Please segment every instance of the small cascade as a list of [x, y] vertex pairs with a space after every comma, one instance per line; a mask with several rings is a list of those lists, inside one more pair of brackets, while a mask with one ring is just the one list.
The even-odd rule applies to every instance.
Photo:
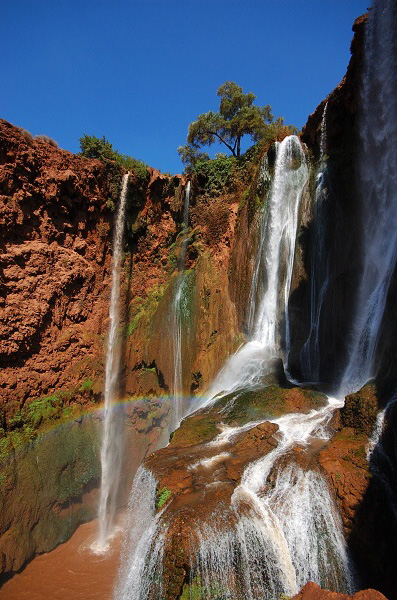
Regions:
[[129, 173], [123, 176], [118, 210], [116, 216], [113, 244], [111, 295], [109, 313], [110, 326], [108, 336], [105, 373], [105, 392], [103, 428], [103, 434], [101, 452], [101, 466], [102, 470], [98, 516], [99, 520], [98, 540], [93, 547], [94, 551], [102, 552], [107, 550], [109, 537], [112, 533], [117, 506], [117, 499], [120, 479], [123, 447], [122, 418], [120, 414], [114, 410], [114, 402], [117, 397], [120, 365], [120, 357], [117, 338], [120, 324], [119, 311], [120, 289], [120, 278], [124, 233], [126, 203]]
[[367, 381], [377, 374], [376, 355], [380, 328], [385, 308], [388, 291], [397, 261], [397, 179], [396, 162], [397, 140], [397, 46], [395, 33], [397, 29], [397, 7], [394, 0], [376, 0], [370, 13], [366, 32], [363, 81], [361, 95], [360, 135], [361, 139], [358, 170], [358, 186], [362, 207], [362, 269], [348, 351], [348, 361], [340, 382], [341, 392], [346, 393], [359, 389]]
[[141, 466], [135, 476], [129, 500], [126, 524], [127, 534], [124, 540], [121, 559], [121, 565], [114, 595], [114, 600], [147, 600], [151, 598], [162, 598], [162, 562], [164, 545], [165, 529], [163, 523], [160, 527], [161, 512], [156, 515], [156, 487], [157, 483], [151, 472]]
[[[175, 417], [174, 418], [174, 427], [177, 428], [183, 417], [187, 407], [183, 406], [183, 371], [182, 348], [182, 325], [184, 306], [184, 277], [183, 273], [185, 266], [188, 237], [184, 232], [182, 242], [180, 255], [178, 261], [178, 277], [176, 285], [176, 290], [173, 305], [173, 316], [172, 320], [173, 342], [174, 373], [173, 390]], [[188, 180], [186, 188], [183, 211], [183, 225], [184, 231], [188, 227], [189, 217], [189, 208], [190, 200], [191, 182]]]
[[[199, 543], [195, 561], [197, 566], [193, 576], [202, 582], [206, 598], [217, 598], [216, 592], [222, 590], [225, 598], [271, 599], [285, 595], [295, 595], [307, 581], [314, 581], [327, 588], [342, 591], [352, 591], [353, 585], [340, 516], [329, 493], [327, 485], [319, 472], [303, 469], [290, 461], [283, 465], [282, 457], [297, 444], [304, 446], [314, 437], [327, 438], [326, 426], [335, 408], [343, 404], [331, 398], [329, 404], [319, 411], [312, 411], [309, 415], [299, 414], [287, 415], [273, 421], [279, 425], [281, 437], [279, 445], [271, 452], [246, 468], [241, 483], [233, 493], [231, 507], [236, 516], [235, 525], [225, 529], [221, 519], [215, 519], [201, 527], [198, 534]], [[269, 485], [269, 477], [272, 473], [273, 484]]]
[[222, 392], [227, 392], [259, 384], [268, 369], [269, 359], [283, 354], [282, 341], [288, 349], [289, 332], [287, 308], [292, 276], [298, 219], [298, 211], [303, 190], [308, 178], [308, 169], [304, 153], [299, 140], [296, 136], [289, 136], [277, 145], [274, 177], [270, 192], [268, 203], [263, 210], [259, 243], [250, 299], [251, 340], [229, 359], [214, 381], [208, 393], [209, 401]]
[[326, 234], [327, 218], [326, 205], [328, 193], [327, 184], [328, 173], [327, 168], [327, 114], [328, 102], [324, 107], [321, 126], [319, 171], [317, 175], [314, 202], [313, 226], [314, 230], [313, 241], [310, 248], [310, 328], [308, 337], [301, 350], [301, 367], [303, 379], [308, 382], [316, 383], [320, 382], [320, 323], [323, 301], [328, 288], [329, 280], [329, 269], [327, 253]]

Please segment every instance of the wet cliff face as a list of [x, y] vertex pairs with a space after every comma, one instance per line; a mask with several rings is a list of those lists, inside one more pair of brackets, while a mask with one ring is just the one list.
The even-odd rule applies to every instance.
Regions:
[[[354, 306], [361, 264], [360, 253], [360, 207], [356, 183], [356, 161], [358, 142], [358, 114], [364, 42], [364, 34], [367, 14], [355, 20], [353, 28], [354, 36], [351, 47], [352, 55], [346, 74], [342, 81], [310, 116], [302, 134], [302, 140], [307, 146], [311, 159], [311, 183], [309, 192], [313, 200], [315, 193], [315, 182], [319, 167], [322, 122], [324, 110], [327, 104], [324, 126], [326, 131], [326, 157], [327, 165], [326, 198], [323, 211], [324, 228], [321, 234], [325, 242], [325, 252], [321, 258], [328, 273], [328, 283], [322, 302], [319, 342], [321, 361], [318, 379], [331, 389], [334, 382], [338, 382], [346, 357], [346, 347]], [[290, 300], [290, 312], [292, 337], [288, 368], [297, 378], [302, 380], [302, 348], [310, 333], [311, 282], [313, 263], [316, 258], [318, 240], [313, 221], [314, 209], [312, 204], [312, 214], [302, 223], [299, 237], [301, 253], [297, 253], [294, 274], [294, 284]]]

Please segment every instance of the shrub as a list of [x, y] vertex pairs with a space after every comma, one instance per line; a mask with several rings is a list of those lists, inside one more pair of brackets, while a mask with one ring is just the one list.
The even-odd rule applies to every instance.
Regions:
[[102, 160], [103, 161], [113, 161], [122, 166], [127, 170], [135, 173], [139, 180], [148, 180], [148, 165], [142, 161], [125, 154], [120, 153], [118, 150], [114, 149], [112, 144], [103, 136], [99, 138], [93, 135], [92, 136], [85, 134], [79, 139], [81, 153], [84, 157]]
[[34, 139], [40, 141], [42, 141], [51, 145], [54, 147], [58, 148], [59, 146], [57, 142], [53, 139], [46, 135], [36, 135]]
[[157, 509], [161, 509], [167, 502], [171, 496], [171, 492], [166, 486], [162, 488], [162, 490], [157, 493]]
[[23, 128], [18, 127], [19, 130], [21, 134], [25, 139], [25, 140], [30, 142], [34, 139], [32, 134], [27, 130]]
[[93, 386], [93, 382], [91, 378], [89, 378], [83, 382], [79, 390], [81, 392], [90, 392]]
[[232, 157], [228, 157], [222, 155], [213, 160], [207, 160], [198, 162], [193, 170], [194, 174], [199, 186], [203, 189], [204, 192], [210, 195], [216, 195], [226, 191], [230, 186], [232, 182], [232, 176], [237, 166], [238, 162], [236, 158]]

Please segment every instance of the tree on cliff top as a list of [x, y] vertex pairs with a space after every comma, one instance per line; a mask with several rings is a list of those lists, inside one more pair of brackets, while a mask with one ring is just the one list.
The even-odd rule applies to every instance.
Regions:
[[217, 94], [220, 98], [220, 104], [219, 111], [215, 113], [211, 111], [202, 114], [193, 122], [189, 126], [187, 140], [188, 144], [177, 149], [183, 161], [185, 155], [189, 155], [189, 148], [193, 150], [205, 145], [209, 146], [217, 142], [222, 142], [235, 157], [239, 157], [241, 153], [241, 140], [244, 135], [250, 135], [255, 142], [265, 136], [267, 127], [273, 120], [270, 105], [260, 107], [253, 104], [256, 97], [252, 92], [244, 94], [242, 88], [234, 82], [228, 81], [219, 87]]
[[115, 159], [115, 155], [118, 151], [114, 151], [112, 145], [105, 137], [99, 138], [93, 135], [92, 136], [85, 134], [79, 139], [81, 154], [87, 158], [90, 158], [102, 160], [104, 159], [113, 160]]
[[85, 134], [79, 139], [81, 155], [88, 158], [98, 159], [104, 161], [114, 161], [128, 170], [134, 170], [137, 175], [142, 179], [146, 179], [148, 175], [147, 171], [148, 165], [142, 161], [125, 154], [120, 153], [118, 150], [114, 149], [112, 143], [108, 141], [105, 137], [99, 138], [93, 135], [92, 136]]

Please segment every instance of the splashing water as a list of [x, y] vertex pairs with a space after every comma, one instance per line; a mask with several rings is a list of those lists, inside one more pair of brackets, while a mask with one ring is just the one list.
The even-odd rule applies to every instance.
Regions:
[[117, 211], [113, 243], [112, 272], [112, 281], [109, 313], [110, 325], [108, 337], [105, 376], [105, 395], [102, 444], [101, 451], [101, 464], [102, 470], [98, 516], [99, 520], [98, 538], [93, 547], [93, 551], [102, 552], [107, 551], [109, 537], [112, 533], [117, 506], [117, 499], [119, 487], [123, 447], [123, 425], [120, 411], [114, 410], [113, 403], [117, 398], [120, 358], [117, 340], [119, 325], [120, 275], [122, 256], [127, 191], [129, 174], [127, 173], [123, 177], [119, 206]]
[[121, 559], [121, 567], [119, 573], [114, 595], [114, 600], [145, 600], [162, 597], [162, 563], [164, 546], [165, 528], [160, 523], [162, 512], [160, 511], [156, 516], [156, 508], [155, 504], [157, 483], [152, 473], [141, 466], [135, 476], [128, 505], [128, 510], [126, 522], [127, 534], [124, 541]]
[[[181, 251], [178, 262], [178, 268], [179, 272], [176, 287], [176, 291], [173, 306], [173, 319], [172, 319], [174, 363], [174, 380], [173, 385], [174, 407], [175, 414], [174, 421], [174, 428], [176, 429], [183, 418], [186, 407], [184, 406], [183, 383], [182, 338], [182, 324], [184, 305], [184, 277], [183, 272], [185, 265], [188, 237], [185, 233], [181, 246]], [[191, 182], [188, 180], [186, 188], [183, 215], [183, 225], [186, 230], [188, 226], [189, 208], [190, 198]]]
[[[281, 458], [298, 443], [304, 446], [314, 437], [326, 438], [325, 428], [335, 408], [344, 404], [334, 399], [329, 399], [328, 405], [307, 415], [297, 414], [287, 415], [275, 420], [280, 429], [281, 439], [276, 449], [246, 468], [241, 483], [233, 493], [231, 507], [235, 514], [235, 525], [223, 526], [226, 519], [218, 518], [200, 526], [197, 534], [198, 548], [195, 559], [196, 568], [193, 574], [202, 583], [204, 598], [216, 598], [220, 590], [227, 599], [273, 599], [282, 595], [295, 595], [309, 579], [334, 590], [350, 591], [353, 587], [346, 550], [341, 520], [327, 487], [320, 473], [310, 470], [305, 471], [294, 463], [283, 466]], [[269, 476], [273, 471], [275, 477], [269, 486]]]
[[316, 180], [313, 223], [314, 231], [314, 241], [311, 247], [311, 270], [310, 274], [311, 284], [310, 307], [310, 329], [308, 337], [301, 350], [301, 364], [302, 374], [305, 381], [315, 383], [320, 382], [320, 346], [319, 342], [321, 317], [323, 302], [329, 283], [329, 267], [326, 252], [326, 225], [327, 221], [326, 204], [328, 192], [327, 187], [327, 162], [326, 158], [327, 140], [327, 125], [326, 121], [328, 102], [324, 108], [321, 125], [320, 152], [320, 165]]
[[390, 283], [397, 262], [397, 176], [396, 163], [397, 141], [397, 46], [395, 34], [397, 27], [397, 7], [394, 0], [376, 0], [370, 13], [366, 32], [363, 81], [361, 93], [361, 100], [359, 174], [359, 192], [362, 199], [362, 272], [350, 341], [348, 362], [339, 387], [344, 394], [358, 389], [376, 374], [376, 353], [380, 329]]
[[209, 389], [206, 404], [210, 402], [219, 394], [259, 384], [269, 370], [268, 365], [270, 358], [280, 355], [282, 336], [285, 340], [285, 345], [288, 349], [289, 331], [287, 306], [291, 284], [298, 219], [298, 211], [303, 190], [308, 178], [308, 170], [304, 153], [299, 140], [296, 136], [289, 136], [277, 145], [274, 177], [270, 192], [267, 209], [263, 209], [260, 237], [250, 297], [251, 333], [251, 340], [229, 359]]

